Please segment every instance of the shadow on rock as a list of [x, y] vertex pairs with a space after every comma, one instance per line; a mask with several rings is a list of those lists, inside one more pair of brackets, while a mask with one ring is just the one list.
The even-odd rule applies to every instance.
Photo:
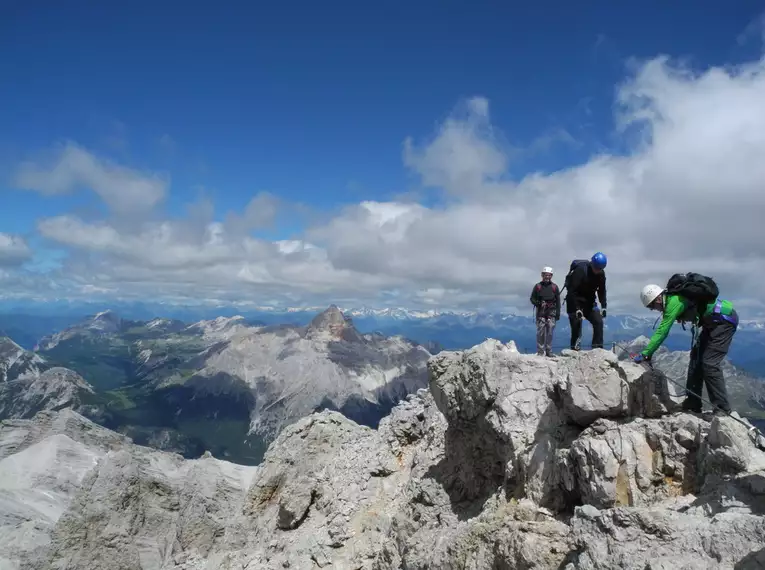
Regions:
[[734, 570], [761, 570], [765, 568], [765, 547], [763, 549], [751, 552], [734, 565]]
[[497, 440], [489, 440], [485, 429], [476, 429], [476, 425], [449, 425], [445, 433], [445, 443], [444, 458], [436, 464], [430, 467], [424, 477], [434, 479], [448, 493], [453, 513], [461, 520], [466, 520], [477, 515], [482, 511], [484, 503], [505, 483], [505, 466], [509, 450], [509, 445]]

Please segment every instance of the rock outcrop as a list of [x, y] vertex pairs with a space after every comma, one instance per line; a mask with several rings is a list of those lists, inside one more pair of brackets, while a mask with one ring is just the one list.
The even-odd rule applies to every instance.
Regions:
[[468, 569], [633, 570], [705, 569], [754, 570], [765, 562], [765, 454], [754, 446], [744, 425], [727, 416], [705, 417], [680, 412], [662, 377], [602, 350], [564, 354], [556, 360], [518, 353], [514, 345], [489, 340], [467, 351], [442, 353], [429, 359], [430, 386], [402, 400], [374, 431], [332, 410], [315, 413], [283, 428], [258, 467], [240, 467], [208, 456], [193, 460], [135, 445], [67, 410], [4, 423], [0, 431], [0, 504], [9, 505], [0, 519], [0, 567], [29, 568], [224, 570], [329, 569], [382, 570]]
[[37, 375], [26, 375], [0, 384], [0, 419], [22, 419], [31, 417], [40, 411], [68, 408], [84, 411], [87, 406], [86, 399], [94, 393], [93, 389], [85, 380], [72, 370], [60, 367], [52, 367]]
[[30, 418], [40, 411], [70, 408], [80, 411], [85, 411], [88, 405], [87, 401], [94, 393], [93, 388], [77, 373], [67, 368], [52, 365], [35, 353], [24, 349], [7, 337], [0, 337], [0, 420]]
[[10, 381], [20, 377], [33, 376], [37, 376], [48, 367], [43, 359], [33, 352], [28, 351], [24, 349], [8, 337], [0, 336], [0, 383]]

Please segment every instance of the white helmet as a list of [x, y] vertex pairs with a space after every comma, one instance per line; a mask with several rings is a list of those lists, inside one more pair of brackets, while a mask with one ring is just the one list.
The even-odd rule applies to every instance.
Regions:
[[654, 284], [649, 284], [644, 287], [641, 292], [640, 296], [642, 304], [647, 307], [658, 297], [662, 294], [664, 290], [661, 286]]
[[541, 272], [542, 273], [546, 273], [553, 274], [553, 270], [552, 267], [546, 266], [545, 268], [544, 266]]

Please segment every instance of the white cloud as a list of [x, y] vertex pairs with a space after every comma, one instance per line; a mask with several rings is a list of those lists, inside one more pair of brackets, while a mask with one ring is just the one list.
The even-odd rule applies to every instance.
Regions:
[[22, 237], [0, 232], [0, 267], [6, 267], [17, 266], [28, 260], [32, 257], [32, 252], [25, 240]]
[[473, 97], [464, 104], [453, 117], [448, 117], [432, 141], [420, 149], [416, 148], [411, 137], [406, 139], [404, 145], [404, 163], [422, 176], [423, 185], [442, 188], [449, 193], [459, 196], [466, 196], [486, 190], [488, 181], [495, 181], [506, 172], [509, 158], [505, 146], [491, 124], [489, 116], [489, 101], [482, 97]]
[[[39, 221], [41, 234], [72, 250], [62, 272], [90, 290], [160, 296], [317, 303], [323, 302], [408, 305], [431, 308], [516, 306], [526, 311], [528, 294], [543, 265], [552, 265], [561, 284], [569, 261], [603, 250], [609, 257], [609, 307], [616, 312], [639, 310], [638, 293], [644, 282], [663, 282], [675, 271], [699, 270], [717, 278], [724, 295], [749, 311], [763, 310], [755, 298], [765, 281], [765, 247], [760, 218], [765, 209], [765, 59], [740, 66], [692, 72], [659, 58], [635, 65], [633, 74], [617, 89], [618, 130], [633, 144], [629, 153], [598, 154], [585, 163], [560, 171], [513, 178], [511, 168], [520, 155], [491, 122], [489, 101], [479, 96], [467, 101], [426, 141], [417, 145], [411, 137], [404, 142], [403, 161], [426, 185], [442, 189], [446, 200], [434, 207], [414, 202], [362, 202], [312, 226], [302, 235], [274, 243], [253, 237], [249, 231], [274, 223], [280, 201], [270, 194], [257, 194], [241, 214], [232, 213], [222, 222], [213, 221], [212, 204], [201, 204], [188, 219], [122, 224], [120, 218], [92, 223], [67, 214]], [[108, 203], [123, 206], [116, 188], [138, 187], [158, 201], [166, 188], [156, 178], [100, 162], [82, 149], [75, 148], [52, 169], [26, 168], [27, 185], [46, 192], [69, 191], [77, 182], [91, 186]]]
[[462, 200], [442, 209], [415, 207], [418, 216], [399, 217], [394, 241], [371, 219], [352, 211], [315, 232], [336, 266], [395, 275], [426, 287], [443, 287], [495, 295], [505, 292], [523, 296], [543, 265], [555, 265], [561, 282], [569, 261], [602, 250], [609, 255], [610, 306], [636, 309], [639, 287], [647, 281], [664, 282], [675, 271], [698, 270], [716, 277], [726, 296], [742, 301], [760, 288], [765, 276], [765, 244], [759, 220], [765, 209], [765, 105], [765, 60], [730, 69], [715, 68], [700, 74], [672, 67], [664, 57], [644, 63], [619, 89], [619, 123], [623, 130], [638, 129], [639, 141], [628, 156], [601, 155], [580, 166], [549, 174], [535, 174], [516, 182], [500, 181], [509, 158], [487, 121], [488, 111], [484, 105], [462, 120], [448, 119], [434, 140], [421, 149], [407, 146], [408, 163], [419, 172], [425, 184], [438, 183], [456, 195], [464, 189]]
[[281, 204], [279, 198], [267, 192], [260, 192], [251, 198], [244, 210], [243, 214], [233, 213], [229, 213], [227, 223], [234, 232], [245, 233], [255, 230], [270, 227], [275, 223], [278, 210]]
[[31, 161], [22, 164], [17, 175], [16, 184], [21, 189], [37, 191], [49, 195], [69, 193], [81, 187], [89, 188], [94, 192], [115, 212], [124, 213], [149, 210], [158, 204], [164, 197], [169, 182], [167, 177], [154, 173], [142, 173], [113, 163], [105, 159], [96, 156], [75, 144], [70, 142], [58, 149], [53, 158], [42, 163]]

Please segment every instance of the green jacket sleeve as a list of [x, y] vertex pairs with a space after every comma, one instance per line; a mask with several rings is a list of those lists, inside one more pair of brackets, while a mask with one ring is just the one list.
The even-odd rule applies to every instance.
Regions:
[[662, 320], [659, 326], [652, 336], [648, 344], [641, 354], [650, 358], [666, 339], [674, 322], [686, 311], [686, 304], [684, 299], [676, 295], [670, 295], [667, 299], [665, 308]]

